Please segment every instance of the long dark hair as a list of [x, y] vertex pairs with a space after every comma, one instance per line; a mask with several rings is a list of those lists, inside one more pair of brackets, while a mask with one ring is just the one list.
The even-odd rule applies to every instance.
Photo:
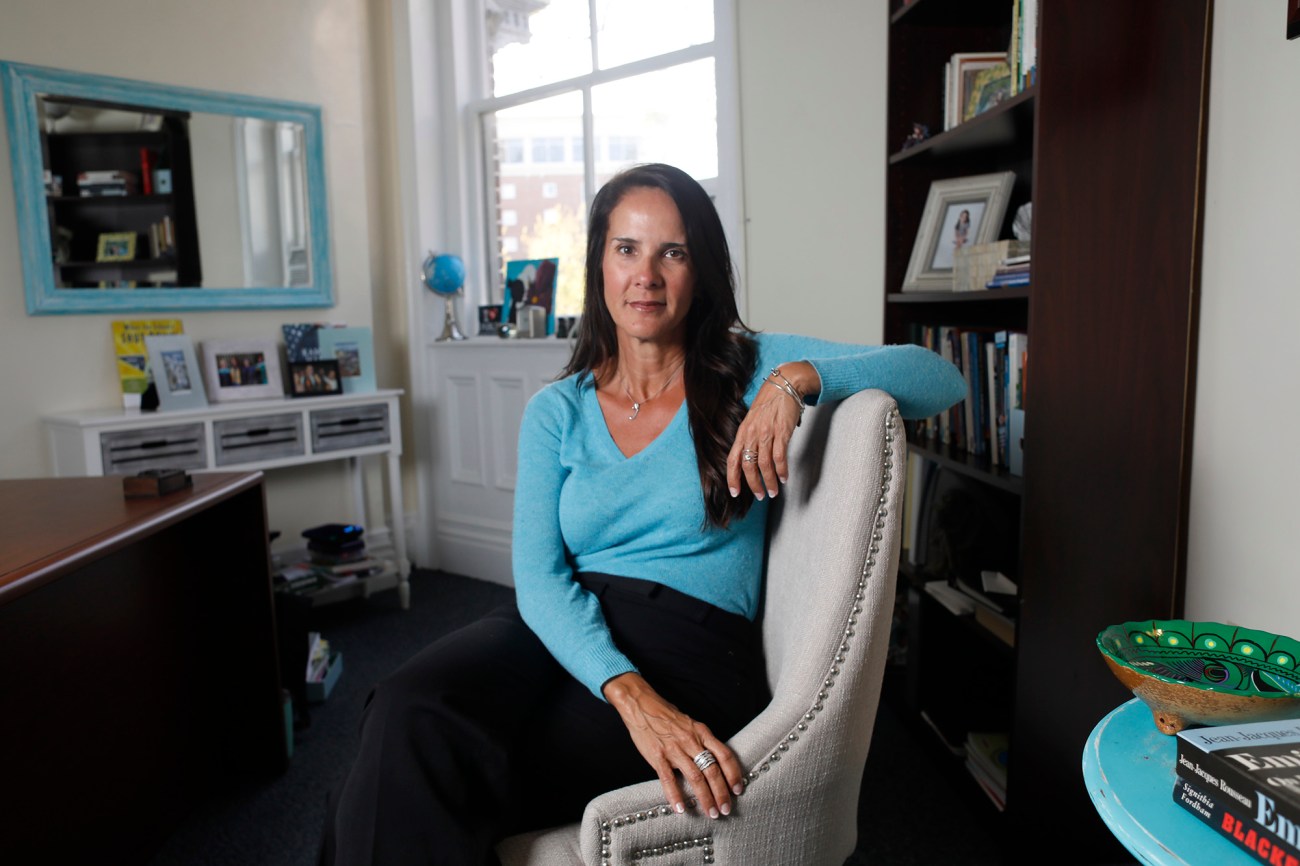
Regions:
[[705, 190], [685, 172], [665, 164], [649, 164], [630, 167], [609, 180], [594, 197], [589, 217], [583, 314], [578, 326], [574, 352], [562, 375], [595, 375], [606, 372], [619, 355], [616, 328], [605, 302], [602, 266], [611, 212], [630, 189], [646, 187], [665, 191], [676, 205], [685, 228], [687, 251], [694, 270], [694, 290], [685, 325], [685, 354], [684, 377], [689, 420], [694, 441], [707, 521], [722, 529], [747, 512], [752, 500], [749, 496], [731, 498], [726, 481], [726, 460], [746, 411], [743, 398], [755, 369], [757, 349], [750, 330], [741, 322], [735, 300], [735, 279], [728, 245], [718, 213]]

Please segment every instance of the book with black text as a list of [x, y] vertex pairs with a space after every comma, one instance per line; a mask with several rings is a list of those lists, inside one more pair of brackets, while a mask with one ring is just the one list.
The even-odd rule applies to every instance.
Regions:
[[1253, 818], [1261, 827], [1284, 834], [1288, 828], [1300, 827], [1300, 719], [1187, 728], [1177, 733], [1176, 772], [1180, 777], [1215, 793], [1226, 804], [1231, 804]]
[[1257, 857], [1263, 862], [1280, 866], [1300, 866], [1300, 852], [1295, 843], [1296, 827], [1292, 824], [1290, 840], [1258, 825], [1244, 809], [1211, 789], [1196, 784], [1182, 777], [1176, 777], [1172, 796], [1176, 803], [1244, 851]]

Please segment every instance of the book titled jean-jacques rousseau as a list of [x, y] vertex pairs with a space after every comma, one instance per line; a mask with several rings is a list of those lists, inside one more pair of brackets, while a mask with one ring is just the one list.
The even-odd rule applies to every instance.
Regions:
[[1272, 833], [1292, 852], [1300, 850], [1300, 718], [1278, 721], [1236, 724], [1184, 729], [1178, 733], [1176, 769], [1178, 776], [1191, 782], [1240, 814], [1243, 821]]

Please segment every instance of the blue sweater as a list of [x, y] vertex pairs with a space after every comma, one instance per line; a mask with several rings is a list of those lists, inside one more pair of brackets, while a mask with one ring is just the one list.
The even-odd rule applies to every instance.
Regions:
[[[597, 599], [573, 580], [574, 572], [598, 572], [655, 581], [753, 620], [759, 606], [768, 499], [753, 504], [746, 516], [722, 530], [707, 524], [686, 400], [658, 438], [632, 457], [623, 456], [605, 424], [592, 379], [575, 375], [547, 385], [529, 401], [521, 422], [513, 529], [513, 571], [520, 614], [564, 668], [602, 700], [601, 686], [614, 676], [637, 670], [613, 643]], [[864, 347], [788, 335], [759, 334], [758, 362], [744, 401], [751, 404], [771, 367], [801, 359], [814, 365], [821, 379], [820, 401], [838, 400], [871, 387], [893, 395], [904, 418], [927, 418], [965, 397], [966, 387], [960, 371], [933, 352], [917, 346]]]

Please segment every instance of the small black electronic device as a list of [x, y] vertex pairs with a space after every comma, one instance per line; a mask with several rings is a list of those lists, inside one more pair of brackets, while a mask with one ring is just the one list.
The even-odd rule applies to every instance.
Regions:
[[124, 485], [124, 493], [128, 498], [160, 496], [192, 486], [192, 478], [182, 469], [148, 469], [123, 479]]
[[329, 523], [303, 530], [301, 535], [309, 540], [334, 545], [340, 545], [360, 539], [364, 533], [364, 528], [354, 524]]

